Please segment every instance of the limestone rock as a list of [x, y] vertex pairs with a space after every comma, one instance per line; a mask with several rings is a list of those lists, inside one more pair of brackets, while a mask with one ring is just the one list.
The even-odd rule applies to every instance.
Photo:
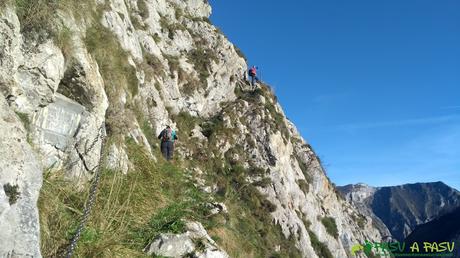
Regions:
[[61, 160], [67, 148], [72, 146], [73, 141], [72, 139], [79, 128], [81, 122], [84, 117], [85, 108], [79, 104], [59, 94], [55, 96], [55, 101], [35, 113], [32, 120], [33, 126], [34, 143], [41, 148], [45, 161], [44, 163], [46, 167], [61, 167]]
[[210, 204], [211, 209], [210, 212], [211, 215], [215, 215], [220, 213], [224, 213], [224, 214], [228, 213], [228, 211], [226, 205], [223, 203], [215, 202]]
[[0, 257], [41, 257], [39, 244], [40, 234], [40, 230], [38, 216], [37, 201], [40, 188], [42, 184], [42, 168], [36, 156], [27, 141], [27, 134], [26, 130], [16, 115], [8, 106], [2, 94], [0, 94], [0, 244]]
[[58, 87], [60, 80], [64, 73], [64, 58], [59, 48], [56, 47], [50, 40], [45, 43], [40, 45], [36, 51], [25, 53], [27, 56], [24, 63], [19, 66], [16, 76], [18, 83], [20, 93], [15, 101], [18, 106], [18, 109], [24, 112], [31, 112], [42, 106], [45, 106], [54, 101], [53, 97]]
[[105, 27], [109, 28], [116, 35], [120, 42], [122, 47], [133, 55], [133, 57], [137, 59], [142, 60], [142, 51], [137, 37], [130, 19], [126, 19], [129, 15], [127, 8], [124, 1], [118, 0], [109, 1], [111, 8], [109, 11], [104, 12], [102, 23]]
[[190, 253], [195, 249], [195, 245], [190, 237], [184, 234], [179, 235], [169, 234], [162, 234], [155, 238], [146, 251], [148, 255], [152, 255], [152, 254], [165, 256], [170, 257], [181, 257], [186, 254]]
[[202, 141], [206, 141], [207, 139], [203, 134], [202, 132], [202, 128], [197, 125], [196, 125], [192, 131], [191, 130], [191, 134], [190, 136], [197, 139]]
[[[182, 257], [186, 255], [192, 255], [192, 257], [213, 258], [225, 258], [229, 257], [224, 251], [220, 250], [215, 242], [210, 237], [200, 223], [196, 222], [186, 222], [186, 232], [182, 234], [173, 234], [169, 233], [161, 234], [155, 238], [151, 244], [147, 246], [144, 250], [149, 256], [153, 254], [170, 257]], [[196, 244], [199, 243], [199, 246]]]
[[106, 167], [109, 169], [122, 172], [123, 174], [127, 174], [130, 166], [129, 159], [128, 155], [126, 153], [124, 148], [119, 148], [116, 144], [112, 144], [111, 146], [110, 144], [106, 163]]

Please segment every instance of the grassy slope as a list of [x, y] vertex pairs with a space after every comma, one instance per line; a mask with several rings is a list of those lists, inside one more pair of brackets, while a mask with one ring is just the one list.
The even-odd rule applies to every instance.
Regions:
[[[286, 239], [282, 234], [280, 228], [272, 223], [270, 213], [275, 208], [255, 187], [262, 184], [264, 180], [250, 184], [245, 180], [248, 175], [263, 174], [263, 170], [255, 168], [245, 169], [229, 157], [209, 159], [211, 153], [218, 154], [214, 143], [218, 139], [224, 137], [232, 138], [231, 132], [223, 127], [219, 118], [212, 118], [207, 121], [182, 113], [175, 117], [181, 129], [181, 146], [192, 150], [196, 156], [190, 160], [176, 160], [174, 165], [161, 161], [157, 163], [153, 162], [141, 147], [137, 146], [131, 141], [127, 142], [129, 157], [135, 168], [126, 176], [113, 171], [104, 171], [101, 182], [94, 211], [77, 249], [77, 257], [143, 257], [142, 250], [153, 237], [162, 232], [181, 232], [183, 228], [182, 218], [201, 221], [212, 237], [233, 257], [277, 257], [276, 246], [280, 247], [282, 256], [300, 257], [292, 239]], [[76, 227], [87, 197], [57, 174], [46, 175], [39, 202], [42, 231], [42, 252], [45, 257], [54, 256], [65, 248]], [[197, 189], [188, 179], [187, 167], [199, 167], [207, 172], [207, 183], [218, 185], [219, 191], [211, 196]], [[196, 123], [204, 126], [209, 137], [209, 145], [202, 149], [193, 149], [194, 141], [186, 136]], [[211, 199], [225, 203], [229, 212], [210, 217], [205, 206]], [[242, 150], [237, 146], [229, 152], [238, 152]]]
[[[164, 162], [154, 163], [144, 151], [133, 143], [129, 143], [129, 156], [136, 168], [126, 176], [114, 171], [103, 171], [96, 202], [87, 227], [80, 241], [76, 252], [78, 257], [143, 257], [142, 250], [149, 241], [160, 232], [182, 232], [184, 224], [180, 219], [185, 218], [193, 220], [204, 221], [207, 212], [204, 205], [209, 197], [197, 189], [185, 179], [184, 173], [179, 167]], [[48, 174], [45, 178], [39, 201], [42, 236], [42, 251], [44, 257], [53, 257], [66, 247], [70, 238], [77, 226], [87, 196], [81, 192], [73, 185], [58, 174]]]

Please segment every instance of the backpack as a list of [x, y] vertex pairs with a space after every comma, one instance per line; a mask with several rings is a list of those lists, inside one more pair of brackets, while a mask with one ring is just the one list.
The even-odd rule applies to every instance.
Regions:
[[249, 73], [249, 75], [253, 76], [256, 75], [256, 69], [254, 68], [250, 68]]
[[171, 141], [172, 139], [172, 129], [170, 128], [167, 129], [166, 128], [163, 134], [162, 141], [164, 142]]

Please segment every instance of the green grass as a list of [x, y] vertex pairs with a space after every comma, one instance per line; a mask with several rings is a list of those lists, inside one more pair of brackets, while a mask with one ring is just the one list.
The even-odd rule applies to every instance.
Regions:
[[31, 122], [28, 114], [16, 111], [15, 113], [16, 113], [27, 132], [29, 132], [31, 128], [30, 129], [31, 123]]
[[179, 23], [172, 23], [165, 17], [161, 16], [160, 19], [160, 27], [168, 32], [168, 38], [172, 40], [174, 39], [174, 34], [175, 36], [176, 31], [180, 30], [182, 31], [186, 31], [187, 29], [183, 24]]
[[322, 242], [320, 242], [316, 235], [311, 230], [307, 230], [310, 237], [310, 241], [313, 248], [318, 256], [324, 258], [333, 258], [333, 256], [332, 254], [326, 245]]
[[311, 225], [311, 221], [307, 220], [309, 219], [304, 218], [303, 214], [302, 216], [298, 216], [302, 218], [302, 221], [304, 225], [307, 229], [308, 230]]
[[59, 36], [61, 30], [56, 25], [57, 14], [56, 9], [72, 15], [79, 20], [90, 17], [93, 18], [96, 5], [93, 1], [83, 0], [81, 1], [65, 0], [56, 1], [52, 0], [13, 0], [21, 26], [21, 31], [26, 39], [31, 39], [38, 40], [38, 42], [42, 42], [49, 38]]
[[194, 75], [188, 73], [181, 68], [177, 65], [178, 73], [178, 81], [180, 82], [184, 82], [186, 83], [181, 86], [181, 93], [182, 93], [188, 96], [192, 96], [201, 86], [204, 83], [202, 83], [197, 79], [196, 79]]
[[31, 126], [32, 124], [30, 118], [28, 114], [16, 111], [15, 112], [17, 116], [18, 116], [26, 131], [26, 135], [27, 141], [31, 146], [32, 144], [32, 138], [30, 133], [31, 131]]
[[218, 60], [214, 50], [210, 49], [205, 49], [201, 47], [200, 47], [193, 49], [189, 52], [187, 56], [189, 61], [193, 64], [196, 71], [198, 72], [200, 81], [205, 89], [207, 88], [207, 79], [210, 75], [211, 63], [213, 62], [217, 62]]
[[180, 64], [179, 59], [177, 56], [167, 55], [168, 54], [163, 54], [163, 56], [167, 59], [169, 68], [170, 70], [170, 74], [171, 78], [174, 78], [174, 72], [176, 71], [178, 72], [180, 68]]
[[[144, 151], [142, 147], [135, 145], [132, 141], [128, 141], [128, 156], [136, 168], [126, 176], [114, 171], [103, 171], [95, 205], [88, 224], [76, 251], [76, 257], [144, 257], [142, 250], [153, 237], [162, 232], [183, 232], [183, 219], [200, 221], [208, 227], [212, 224], [204, 217], [208, 216], [205, 204], [210, 201], [208, 195], [203, 193], [186, 180], [183, 171], [178, 167], [166, 162], [154, 163]], [[40, 220], [42, 240], [41, 245], [43, 257], [50, 257], [58, 254], [65, 249], [78, 224], [87, 195], [79, 190], [65, 179], [63, 174], [46, 174], [39, 200]]]
[[135, 68], [127, 62], [128, 55], [121, 47], [117, 39], [110, 30], [97, 23], [92, 27], [88, 28], [85, 37], [85, 43], [89, 51], [96, 60], [98, 64], [105, 83], [106, 89], [109, 93], [120, 92], [121, 89], [127, 88], [133, 97], [138, 93], [138, 85], [139, 83], [135, 72]]
[[109, 100], [109, 107], [107, 111], [107, 118], [106, 122], [109, 136], [120, 135], [124, 135], [134, 120], [134, 117], [129, 115], [125, 108], [118, 101], [125, 92], [128, 94], [127, 102], [132, 105], [132, 100], [139, 90], [139, 82], [137, 78], [135, 69], [128, 61], [128, 53], [123, 50], [114, 34], [108, 29], [104, 27], [98, 22], [97, 22], [87, 29], [84, 41], [89, 52], [97, 63], [104, 82], [105, 91]]
[[201, 124], [202, 132], [205, 137], [209, 138], [214, 134], [220, 129], [221, 131], [223, 128], [223, 119], [221, 115], [216, 115], [209, 120]]
[[[137, 10], [136, 8], [135, 10], [133, 5], [128, 5], [128, 11], [130, 19], [133, 25], [136, 30], [147, 30], [147, 25], [142, 21], [149, 17], [149, 13], [148, 8], [144, 0], [137, 0]], [[123, 14], [119, 13], [121, 17], [121, 15]]]
[[302, 191], [306, 194], [309, 192], [309, 184], [306, 180], [300, 179], [301, 180], [297, 180], [297, 183]]
[[311, 184], [313, 181], [313, 179], [310, 173], [311, 169], [311, 161], [310, 164], [305, 163], [300, 157], [296, 156], [296, 158], [305, 178], [305, 181], [309, 184]]
[[148, 51], [143, 50], [144, 60], [151, 70], [151, 71], [146, 70], [146, 74], [151, 76], [152, 78], [155, 74], [156, 76], [165, 77], [166, 75], [164, 69], [165, 71], [165, 69], [159, 58], [156, 56], [147, 52]]
[[367, 222], [367, 220], [365, 216], [361, 214], [357, 213], [356, 215], [354, 214], [351, 215], [354, 222], [355, 221], [357, 223], [360, 228], [360, 229], [364, 230], [365, 228], [365, 226]]
[[146, 25], [141, 23], [140, 18], [137, 17], [139, 16], [134, 16], [131, 12], [130, 17], [130, 19], [132, 23], [134, 28], [137, 30], [146, 30]]
[[154, 129], [155, 125], [150, 121], [148, 116], [145, 116], [140, 106], [142, 104], [134, 104], [132, 108], [133, 111], [135, 115], [137, 121], [140, 126], [140, 130], [141, 129], [149, 144], [152, 151], [154, 151], [158, 146], [157, 141], [158, 141], [156, 137], [157, 137], [156, 133]]
[[256, 90], [250, 91], [244, 91], [240, 88], [239, 87], [235, 87], [235, 94], [238, 98], [242, 99], [251, 103], [258, 103], [259, 101], [259, 96], [265, 96], [265, 94], [263, 90], [259, 88], [254, 89]]
[[179, 6], [175, 5], [174, 4], [174, 9], [175, 17], [177, 20], [181, 18], [183, 15], [184, 17], [184, 13], [183, 11]]
[[59, 7], [58, 2], [46, 0], [37, 0], [33, 1], [27, 0], [15, 0], [16, 10], [21, 26], [21, 32], [28, 38], [32, 37], [36, 37], [39, 41], [43, 41], [48, 38], [53, 34], [53, 23], [55, 12], [55, 10]]
[[1, 0], [0, 3], [0, 14], [1, 14], [3, 13], [4, 7], [5, 9], [7, 5], [10, 4], [10, 0]]
[[337, 239], [339, 235], [338, 232], [337, 226], [334, 218], [330, 217], [325, 217], [321, 219], [322, 224], [323, 224], [326, 229], [327, 232], [332, 236]]
[[161, 233], [172, 233], [177, 234], [185, 232], [185, 219], [196, 221], [202, 221], [204, 225], [210, 228], [211, 224], [205, 219], [208, 214], [208, 210], [205, 204], [209, 200], [206, 194], [191, 186], [184, 189], [183, 198], [161, 209], [152, 216], [147, 224], [136, 229], [132, 235], [132, 237], [138, 244], [138, 248], [143, 248], [152, 241], [154, 237]]
[[271, 124], [271, 127], [281, 132], [282, 136], [285, 141], [288, 139], [290, 134], [284, 120], [284, 116], [276, 110], [275, 105], [267, 101], [265, 105], [265, 109], [269, 112], [273, 119], [274, 120], [266, 121]]
[[137, 6], [139, 11], [139, 15], [143, 18], [146, 19], [149, 17], [149, 11], [146, 3], [145, 0], [138, 0], [137, 2]]
[[54, 35], [54, 42], [59, 49], [61, 49], [65, 59], [67, 60], [71, 57], [73, 50], [72, 33], [73, 33], [69, 28], [64, 26]]
[[161, 38], [158, 33], [154, 33], [152, 36], [153, 40], [154, 38], [155, 43], [157, 43], [161, 42]]
[[184, 16], [188, 19], [194, 22], [205, 22], [209, 24], [212, 24], [209, 18], [207, 17], [198, 17], [192, 16], [189, 14], [185, 14]]
[[179, 141], [186, 143], [188, 139], [189, 141], [189, 136], [191, 132], [197, 124], [201, 123], [202, 119], [198, 117], [193, 116], [186, 112], [180, 112], [179, 114], [172, 116], [172, 120], [176, 122], [179, 129], [178, 131], [178, 135], [179, 139], [182, 139]]
[[197, 80], [193, 78], [191, 78], [186, 81], [188, 82], [184, 84], [181, 88], [181, 92], [187, 96], [192, 96], [199, 88], [201, 83]]

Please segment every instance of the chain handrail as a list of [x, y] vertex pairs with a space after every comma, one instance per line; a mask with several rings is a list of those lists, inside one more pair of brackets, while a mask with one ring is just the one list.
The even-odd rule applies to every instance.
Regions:
[[71, 240], [65, 256], [67, 258], [71, 258], [78, 242], [82, 232], [84, 229], [94, 203], [97, 190], [100, 179], [100, 169], [104, 152], [105, 135], [104, 132], [105, 125], [103, 122], [99, 129], [98, 134], [90, 146], [90, 148], [84, 153], [88, 153], [95, 145], [96, 147], [96, 143], [100, 138], [101, 142], [100, 155], [98, 164], [92, 169], [87, 172], [94, 172], [94, 176], [91, 184], [88, 198], [86, 202], [85, 209], [81, 218], [80, 223], [74, 235]]

